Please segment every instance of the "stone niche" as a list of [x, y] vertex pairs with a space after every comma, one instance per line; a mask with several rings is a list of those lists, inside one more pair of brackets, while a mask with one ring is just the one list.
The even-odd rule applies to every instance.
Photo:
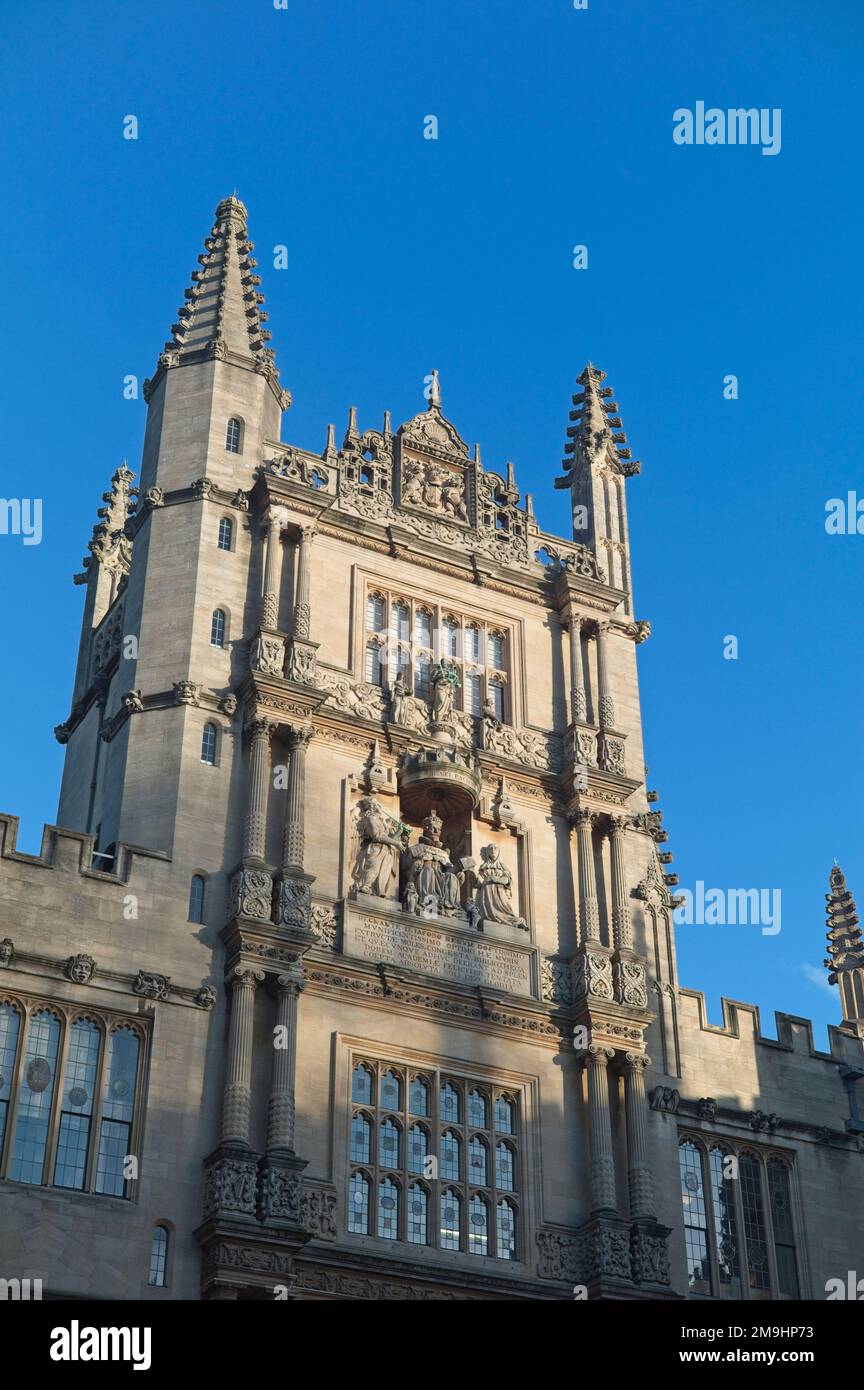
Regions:
[[523, 994], [535, 992], [535, 966], [526, 908], [528, 896], [524, 846], [517, 827], [492, 824], [478, 813], [481, 779], [470, 755], [439, 745], [408, 755], [399, 771], [398, 785], [380, 783], [364, 793], [353, 787], [346, 840], [349, 883], [344, 948], [347, 953], [447, 979]]

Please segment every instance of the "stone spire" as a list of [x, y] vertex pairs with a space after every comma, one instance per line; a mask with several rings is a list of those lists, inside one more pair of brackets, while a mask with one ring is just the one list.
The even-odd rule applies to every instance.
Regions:
[[154, 378], [144, 383], [144, 396], [148, 402], [163, 372], [169, 368], [214, 359], [259, 371], [267, 380], [282, 410], [291, 404], [290, 393], [280, 388], [274, 353], [268, 346], [271, 334], [264, 326], [269, 315], [263, 310], [264, 296], [259, 290], [260, 277], [254, 273], [258, 263], [252, 256], [254, 246], [247, 234], [247, 210], [234, 193], [217, 205], [214, 224], [204, 243], [204, 252], [198, 256], [199, 268], [193, 272], [169, 340], [161, 354]]
[[844, 1023], [864, 1024], [864, 942], [854, 899], [847, 887], [845, 877], [836, 862], [830, 873], [830, 893], [826, 894], [827, 935], [829, 956], [824, 963], [829, 972], [829, 983], [838, 985], [840, 989]]
[[624, 491], [625, 478], [641, 472], [641, 464], [632, 458], [612, 389], [605, 385], [606, 374], [589, 362], [576, 380], [581, 389], [573, 395], [563, 463], [565, 474], [555, 479], [555, 488], [570, 490], [573, 537], [593, 551], [613, 586], [624, 590], [628, 595], [628, 610], [632, 609], [629, 548]]
[[134, 515], [137, 505], [137, 489], [132, 486], [135, 474], [124, 463], [113, 473], [110, 490], [102, 493], [102, 499], [106, 505], [98, 509], [97, 515], [100, 519], [93, 528], [93, 535], [88, 544], [89, 555], [82, 562], [86, 574], [75, 577], [77, 582], [85, 583], [94, 561], [108, 568], [117, 568], [124, 574], [128, 573], [131, 553], [131, 544], [125, 533], [127, 524]]

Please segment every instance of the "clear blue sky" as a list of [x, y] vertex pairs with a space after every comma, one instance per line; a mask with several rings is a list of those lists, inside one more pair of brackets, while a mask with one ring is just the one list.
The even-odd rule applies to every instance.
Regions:
[[[638, 617], [651, 619], [654, 635], [639, 653], [650, 784], [658, 788], [682, 885], [781, 888], [782, 933], [768, 938], [752, 927], [679, 928], [682, 981], [706, 989], [715, 1021], [720, 993], [763, 1006], [813, 1017], [820, 1046], [839, 1004], [806, 970], [822, 967], [827, 873], [836, 854], [864, 907], [861, 781], [864, 536], [827, 537], [825, 501], [864, 486], [860, 441], [861, 73], [864, 9], [858, 0], [591, 0], [586, 12], [565, 1], [292, 0], [278, 12], [269, 0], [7, 5], [3, 6], [2, 179], [4, 210], [2, 495], [44, 499], [44, 541], [37, 547], [0, 535], [3, 612], [0, 806], [22, 815], [22, 848], [33, 851], [56, 809], [62, 754], [50, 730], [67, 715], [83, 592], [72, 587], [108, 477], [125, 456], [137, 470], [146, 407], [122, 399], [123, 376], [151, 374], [219, 199], [236, 187], [248, 206], [283, 380], [295, 394], [285, 436], [320, 450], [328, 420], [342, 429], [350, 403], [368, 427], [389, 407], [397, 423], [418, 409], [424, 373], [440, 368], [446, 412], [493, 468], [511, 458], [545, 528], [566, 531], [566, 495], [554, 492], [574, 378], [589, 357], [609, 373], [642, 475], [628, 484]], [[672, 142], [674, 109], [706, 105], [782, 108], [782, 152], [772, 158], [751, 147], [680, 147]], [[288, 245], [289, 268], [276, 273], [269, 247]], [[589, 270], [573, 270], [571, 247], [589, 246]], [[722, 659], [724, 635], [740, 638], [738, 662]], [[740, 399], [723, 400], [725, 374], [739, 376]], [[439, 140], [422, 139], [423, 116], [438, 116]], [[125, 115], [138, 116], [140, 139], [121, 138]]]

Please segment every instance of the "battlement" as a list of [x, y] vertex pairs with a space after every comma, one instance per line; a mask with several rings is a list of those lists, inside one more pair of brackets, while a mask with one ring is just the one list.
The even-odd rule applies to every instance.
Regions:
[[812, 1020], [778, 1011], [774, 1013], [777, 1038], [769, 1037], [762, 1030], [760, 1006], [720, 997], [723, 1025], [713, 1025], [708, 1021], [705, 992], [681, 987], [678, 992], [682, 1003], [682, 1014], [686, 1019], [688, 999], [695, 1004], [695, 1021], [701, 1032], [742, 1042], [755, 1043], [767, 1049], [783, 1053], [791, 1053], [834, 1064], [839, 1062], [860, 1064], [864, 1055], [864, 1041], [850, 1028], [828, 1024], [829, 1052], [815, 1047]]
[[145, 859], [171, 863], [170, 855], [138, 846], [119, 844], [113, 858], [114, 868], [110, 870], [93, 866], [95, 860], [108, 858], [94, 853], [95, 840], [92, 834], [48, 824], [44, 824], [40, 854], [32, 855], [17, 851], [17, 844], [20, 818], [8, 813], [0, 813], [0, 874], [3, 873], [3, 860], [31, 866], [77, 874], [101, 883], [128, 885], [133, 875], [136, 859]]

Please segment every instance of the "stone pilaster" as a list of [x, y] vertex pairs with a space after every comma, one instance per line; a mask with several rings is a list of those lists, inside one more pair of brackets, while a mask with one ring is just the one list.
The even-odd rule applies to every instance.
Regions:
[[597, 1044], [590, 1044], [582, 1053], [587, 1070], [588, 1088], [591, 1206], [592, 1216], [601, 1213], [617, 1214], [608, 1077], [608, 1064], [614, 1056], [613, 1049]]
[[277, 630], [278, 622], [282, 572], [282, 550], [281, 533], [287, 519], [286, 514], [282, 508], [271, 508], [267, 517], [265, 569], [261, 609], [261, 628]]
[[599, 621], [596, 626], [598, 678], [598, 705], [599, 723], [601, 731], [614, 728], [614, 704], [609, 687], [607, 661], [607, 646], [609, 627], [608, 622]]
[[571, 692], [571, 722], [576, 723], [584, 723], [587, 717], [587, 698], [584, 677], [584, 669], [582, 651], [582, 620], [571, 607], [569, 622], [570, 686]]
[[302, 966], [294, 972], [280, 975], [277, 980], [276, 1032], [274, 1036], [274, 1054], [268, 1115], [267, 1150], [294, 1153], [295, 1108], [294, 1091], [295, 1084], [297, 1024], [299, 995], [303, 988]]
[[251, 1101], [252, 1053], [255, 989], [264, 978], [263, 972], [238, 966], [234, 972], [223, 1106], [222, 1145], [234, 1145], [248, 1148]]
[[593, 817], [590, 811], [583, 807], [578, 810], [574, 818], [577, 832], [579, 907], [581, 938], [583, 942], [597, 942], [601, 941], [600, 930], [599, 909], [594, 862], [592, 829]]
[[293, 872], [304, 872], [305, 840], [305, 769], [306, 751], [313, 734], [311, 725], [290, 726], [288, 737], [290, 757], [283, 841], [282, 864], [283, 875]]
[[273, 722], [265, 718], [257, 718], [248, 725], [250, 737], [250, 756], [248, 776], [248, 796], [243, 841], [243, 857], [264, 863], [266, 848], [266, 831], [268, 795], [271, 765], [270, 758], [270, 748], [274, 727]]
[[310, 585], [311, 557], [310, 552], [315, 533], [314, 527], [307, 526], [301, 529], [297, 542], [297, 559], [296, 596], [294, 608], [293, 633], [294, 638], [308, 639], [310, 634], [311, 611], [310, 606]]
[[628, 950], [632, 948], [632, 920], [627, 891], [624, 850], [627, 819], [620, 815], [613, 815], [609, 818], [608, 827], [611, 854], [612, 918], [610, 939], [616, 950]]
[[647, 1113], [644, 1074], [651, 1061], [645, 1054], [627, 1051], [624, 1055], [625, 1108], [628, 1157], [628, 1181], [631, 1219], [636, 1220], [653, 1219], [655, 1214], [653, 1180], [648, 1151], [646, 1117]]

